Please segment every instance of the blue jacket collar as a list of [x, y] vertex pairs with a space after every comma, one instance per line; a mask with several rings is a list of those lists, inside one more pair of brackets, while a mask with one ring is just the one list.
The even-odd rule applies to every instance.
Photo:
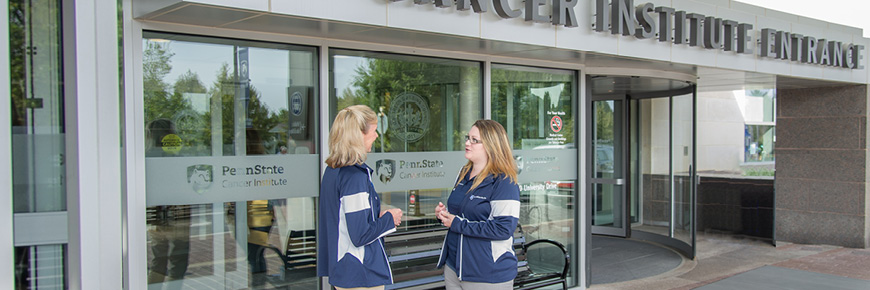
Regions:
[[[489, 174], [483, 179], [478, 187], [481, 187], [485, 185], [490, 185], [496, 182], [496, 176], [497, 175]], [[497, 176], [502, 178], [503, 174], [498, 174]], [[465, 179], [468, 180], [468, 174], [467, 174]]]

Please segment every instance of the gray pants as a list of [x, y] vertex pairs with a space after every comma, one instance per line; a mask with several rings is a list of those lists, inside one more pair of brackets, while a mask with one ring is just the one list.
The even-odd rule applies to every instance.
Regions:
[[444, 267], [445, 286], [446, 290], [509, 290], [513, 289], [513, 280], [499, 283], [488, 283], [476, 282], [460, 281], [456, 273], [449, 266], [445, 265]]

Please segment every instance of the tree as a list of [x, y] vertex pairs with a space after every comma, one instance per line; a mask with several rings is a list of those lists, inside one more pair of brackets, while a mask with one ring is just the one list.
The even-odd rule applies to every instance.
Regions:
[[172, 70], [171, 59], [174, 55], [168, 48], [168, 43], [164, 43], [147, 40], [145, 45], [145, 49], [143, 55], [143, 87], [145, 111], [145, 123], [160, 118], [172, 119], [176, 113], [185, 110], [190, 109], [190, 104], [183, 98], [182, 94], [175, 94], [171, 92], [168, 84], [164, 79]]
[[[210, 120], [204, 118], [204, 113], [196, 110], [193, 106], [191, 98], [197, 96], [194, 94], [205, 94], [207, 90], [196, 73], [189, 70], [177, 78], [172, 86], [173, 90], [173, 95], [170, 99], [184, 104], [176, 107], [177, 111], [169, 112], [163, 112], [172, 115], [171, 119], [174, 123], [176, 128], [176, 133], [181, 137], [184, 147], [184, 154], [188, 156], [207, 156], [211, 154], [211, 143], [210, 136], [206, 128], [210, 127]], [[206, 104], [206, 108], [210, 107]]]
[[613, 130], [613, 116], [614, 114], [613, 109], [608, 102], [595, 102], [595, 115], [596, 133], [593, 141], [597, 143], [600, 142], [609, 142], [614, 139]]
[[[522, 148], [524, 139], [543, 139], [549, 136], [549, 123], [553, 115], [546, 112], [565, 112], [565, 115], [560, 115], [563, 122], [563, 127], [558, 134], [562, 134], [566, 144], [574, 143], [574, 111], [572, 107], [572, 100], [573, 90], [570, 75], [563, 75], [511, 69], [492, 69], [492, 118], [504, 124], [513, 123], [512, 135], [514, 148]], [[554, 103], [550, 91], [546, 91], [542, 97], [532, 93], [532, 89], [547, 88], [553, 88], [561, 85], [562, 89]], [[508, 107], [508, 97], [513, 98], [512, 107]], [[508, 120], [508, 111], [513, 112], [513, 120]], [[544, 122], [545, 128], [541, 131], [540, 122]]]
[[[265, 147], [269, 152], [274, 151], [274, 147], [287, 144], [282, 132], [277, 136], [270, 131], [278, 125], [289, 121], [289, 115], [287, 109], [273, 111], [260, 100], [260, 93], [245, 80], [239, 82], [235, 72], [230, 70], [229, 64], [224, 63], [217, 73], [216, 80], [208, 92], [210, 98], [219, 98], [221, 106], [222, 145], [234, 145], [236, 135], [235, 128], [235, 113], [237, 96], [246, 86], [249, 92], [244, 120], [237, 120], [245, 123], [246, 130], [251, 130], [264, 142], [268, 141], [274, 143]], [[202, 116], [211, 124], [212, 112], [210, 111]], [[210, 140], [211, 132], [211, 126], [205, 129]], [[235, 152], [236, 155], [240, 155], [244, 152]], [[241, 131], [237, 134], [246, 134]], [[245, 100], [239, 98], [240, 102]], [[224, 152], [228, 154], [233, 152]]]
[[[357, 75], [352, 83], [356, 89], [352, 92], [347, 91], [343, 92], [343, 100], [338, 101], [338, 110], [349, 105], [360, 104], [366, 105], [378, 112], [380, 107], [384, 106], [384, 111], [389, 115], [393, 99], [403, 93], [413, 93], [425, 98], [430, 116], [443, 116], [442, 111], [452, 104], [459, 91], [462, 72], [459, 66], [420, 61], [381, 59], [372, 58], [363, 66], [358, 67], [356, 71]], [[386, 152], [405, 151], [407, 146], [407, 151], [430, 151], [445, 150], [447, 142], [453, 142], [456, 147], [460, 146], [465, 139], [456, 137], [456, 128], [445, 128], [446, 120], [438, 119], [430, 119], [428, 130], [429, 134], [424, 134], [421, 139], [413, 142], [404, 142], [395, 135], [396, 131], [391, 123], [390, 131], [380, 138], [385, 138], [384, 146]], [[431, 134], [431, 132], [444, 132], [441, 134]], [[450, 109], [458, 111], [457, 108]]]

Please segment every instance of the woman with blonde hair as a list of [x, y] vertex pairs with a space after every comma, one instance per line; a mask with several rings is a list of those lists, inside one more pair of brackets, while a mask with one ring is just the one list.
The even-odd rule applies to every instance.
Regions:
[[393, 208], [381, 211], [380, 200], [371, 181], [372, 169], [364, 163], [373, 143], [378, 136], [376, 115], [369, 107], [362, 105], [354, 105], [339, 111], [330, 130], [329, 143], [330, 154], [326, 160], [328, 166], [323, 174], [320, 192], [319, 214], [321, 224], [318, 239], [318, 276], [329, 276], [328, 282], [339, 289], [352, 288], [383, 289], [385, 284], [392, 284], [392, 276], [384, 247], [383, 237], [395, 231], [401, 220], [402, 210]]
[[502, 125], [492, 120], [477, 120], [466, 135], [465, 156], [469, 161], [462, 168], [447, 202], [447, 206], [440, 202], [436, 209], [436, 215], [445, 227], [449, 228], [438, 264], [439, 268], [445, 265], [444, 272], [446, 289], [513, 289], [513, 280], [517, 274], [517, 258], [512, 248], [513, 242], [513, 235], [518, 223], [520, 206], [516, 164], [513, 158], [510, 142]]

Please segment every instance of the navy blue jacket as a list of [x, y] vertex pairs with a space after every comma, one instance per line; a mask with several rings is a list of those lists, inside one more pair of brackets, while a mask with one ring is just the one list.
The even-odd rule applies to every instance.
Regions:
[[343, 288], [370, 287], [392, 284], [392, 276], [383, 243], [383, 236], [396, 231], [392, 215], [387, 213], [380, 217], [380, 200], [371, 181], [371, 169], [365, 164], [337, 168], [327, 167], [322, 178], [319, 205], [320, 229], [317, 240], [318, 245], [317, 266], [318, 276], [328, 276], [330, 284]]
[[460, 208], [447, 208], [450, 213], [456, 215], [449, 230], [448, 235], [459, 235], [459, 249], [447, 249], [443, 247], [438, 264], [439, 269], [446, 263], [446, 251], [450, 250], [452, 255], [458, 256], [456, 268], [457, 276], [462, 281], [492, 283], [500, 283], [512, 280], [517, 276], [517, 258], [513, 250], [513, 234], [518, 223], [520, 210], [519, 187], [503, 174], [496, 177], [489, 174], [478, 187], [468, 193], [457, 191], [455, 187], [451, 195], [464, 195]]

